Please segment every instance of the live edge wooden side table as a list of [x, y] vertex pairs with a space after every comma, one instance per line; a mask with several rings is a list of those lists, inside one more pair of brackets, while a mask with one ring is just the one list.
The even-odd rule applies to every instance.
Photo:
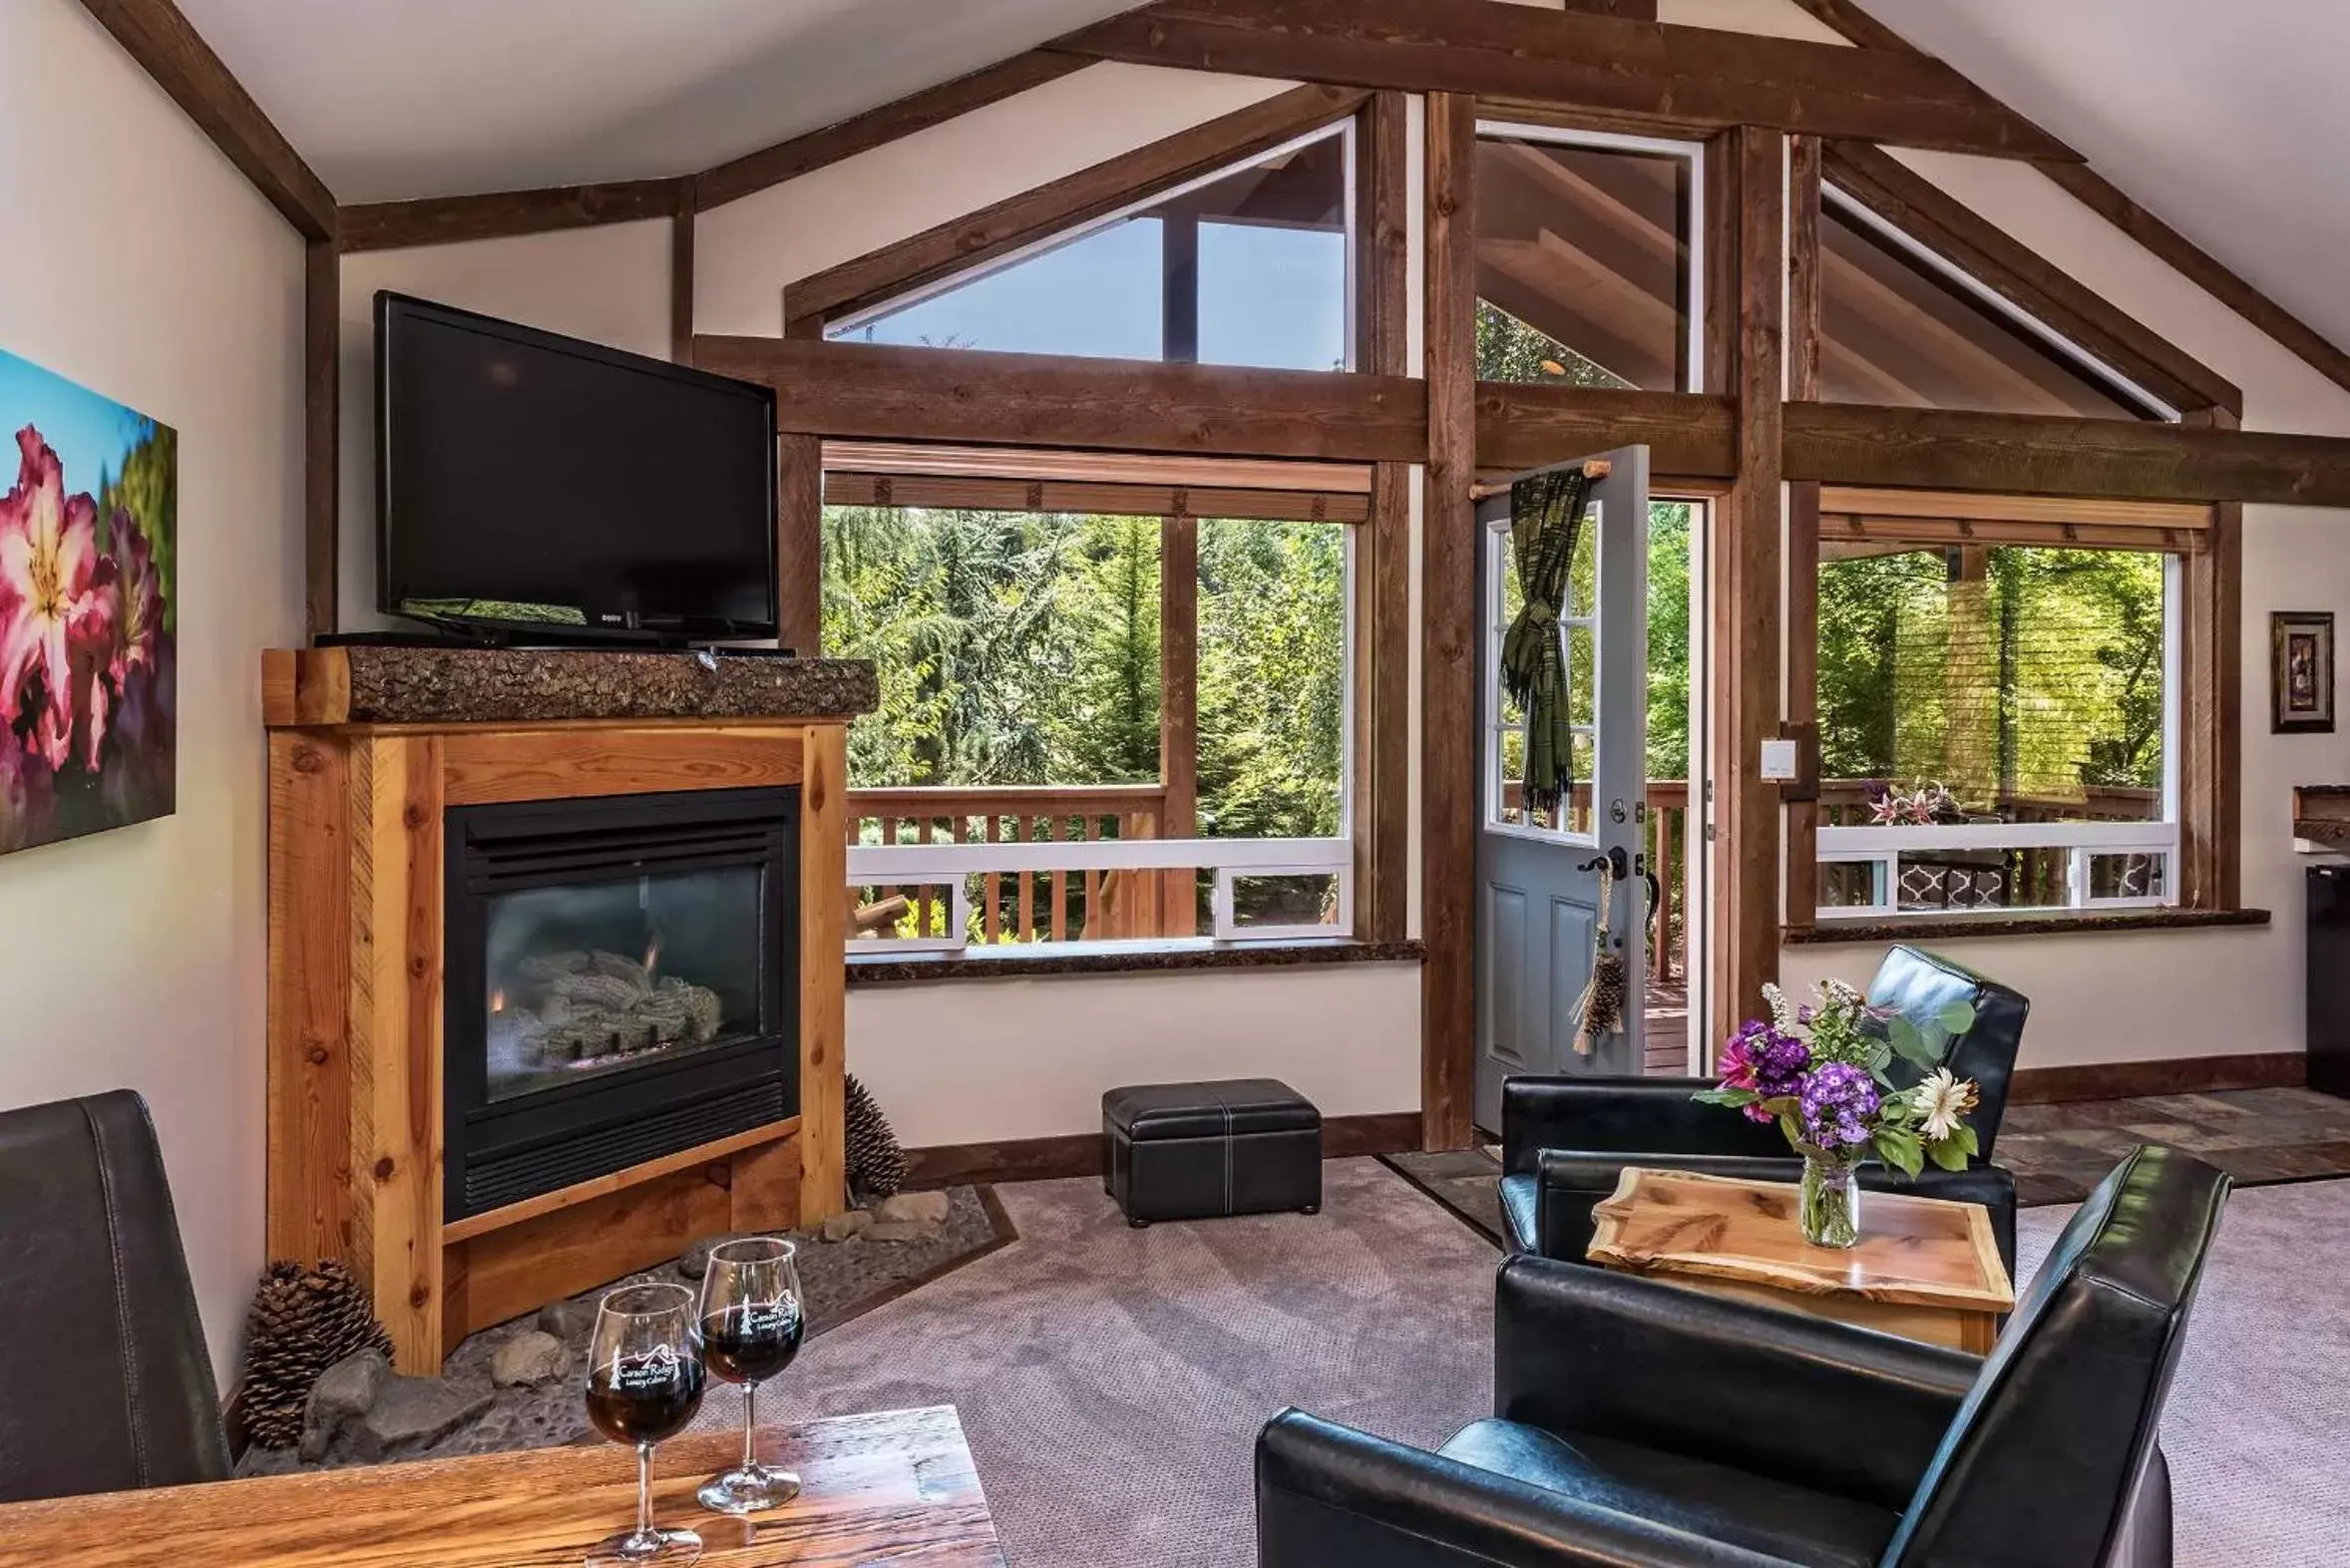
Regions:
[[1806, 1243], [1798, 1226], [1796, 1185], [1628, 1166], [1612, 1196], [1595, 1206], [1588, 1260], [1614, 1270], [1657, 1276], [1694, 1289], [1790, 1310], [1981, 1355], [1992, 1350], [2000, 1316], [2012, 1310], [2015, 1296], [1984, 1208], [1901, 1193], [1867, 1192], [1860, 1197], [1861, 1241], [1846, 1251]]

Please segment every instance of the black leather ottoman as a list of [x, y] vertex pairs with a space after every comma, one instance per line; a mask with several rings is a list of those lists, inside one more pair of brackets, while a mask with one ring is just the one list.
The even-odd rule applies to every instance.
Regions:
[[1313, 1104], [1279, 1080], [1255, 1079], [1121, 1087], [1102, 1096], [1105, 1188], [1136, 1228], [1159, 1221], [1284, 1211], [1318, 1212], [1321, 1200], [1321, 1116]]

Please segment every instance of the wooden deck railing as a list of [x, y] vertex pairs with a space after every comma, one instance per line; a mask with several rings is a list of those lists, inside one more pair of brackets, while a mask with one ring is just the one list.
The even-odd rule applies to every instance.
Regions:
[[[1167, 803], [1163, 784], [1089, 786], [955, 786], [854, 789], [849, 792], [849, 835], [852, 845], [1077, 842], [1158, 837]], [[1190, 935], [1191, 877], [1187, 873], [1081, 870], [1048, 872], [980, 873], [974, 905], [979, 930], [968, 935], [987, 943]], [[959, 935], [945, 930], [953, 900], [947, 885], [911, 886], [875, 884], [856, 890], [867, 903], [902, 894], [911, 906], [900, 935], [935, 937]]]

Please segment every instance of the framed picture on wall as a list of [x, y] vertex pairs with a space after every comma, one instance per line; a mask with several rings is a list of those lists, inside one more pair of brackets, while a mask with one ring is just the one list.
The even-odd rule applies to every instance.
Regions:
[[2272, 733], [2332, 732], [2335, 728], [2335, 679], [2334, 614], [2330, 611], [2276, 611], [2271, 613], [2272, 673]]
[[0, 349], [0, 434], [13, 434], [14, 484], [0, 465], [0, 855], [172, 814], [176, 806], [177, 438], [173, 428], [15, 355]]

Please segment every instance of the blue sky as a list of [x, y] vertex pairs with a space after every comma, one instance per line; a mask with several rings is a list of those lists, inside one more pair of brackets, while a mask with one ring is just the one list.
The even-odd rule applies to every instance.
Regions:
[[16, 484], [18, 456], [13, 437], [27, 424], [34, 425], [60, 457], [67, 493], [97, 493], [107, 476], [119, 473], [126, 455], [146, 437], [152, 423], [142, 415], [23, 358], [0, 349], [0, 433], [7, 441], [0, 449], [0, 494]]
[[[1162, 268], [1160, 221], [1146, 215], [1117, 223], [895, 312], [843, 335], [880, 342], [1148, 359], [1161, 357]], [[1270, 226], [1207, 222], [1199, 230], [1200, 359], [1209, 363], [1307, 369], [1336, 369], [1345, 352], [1346, 248], [1343, 233]]]

